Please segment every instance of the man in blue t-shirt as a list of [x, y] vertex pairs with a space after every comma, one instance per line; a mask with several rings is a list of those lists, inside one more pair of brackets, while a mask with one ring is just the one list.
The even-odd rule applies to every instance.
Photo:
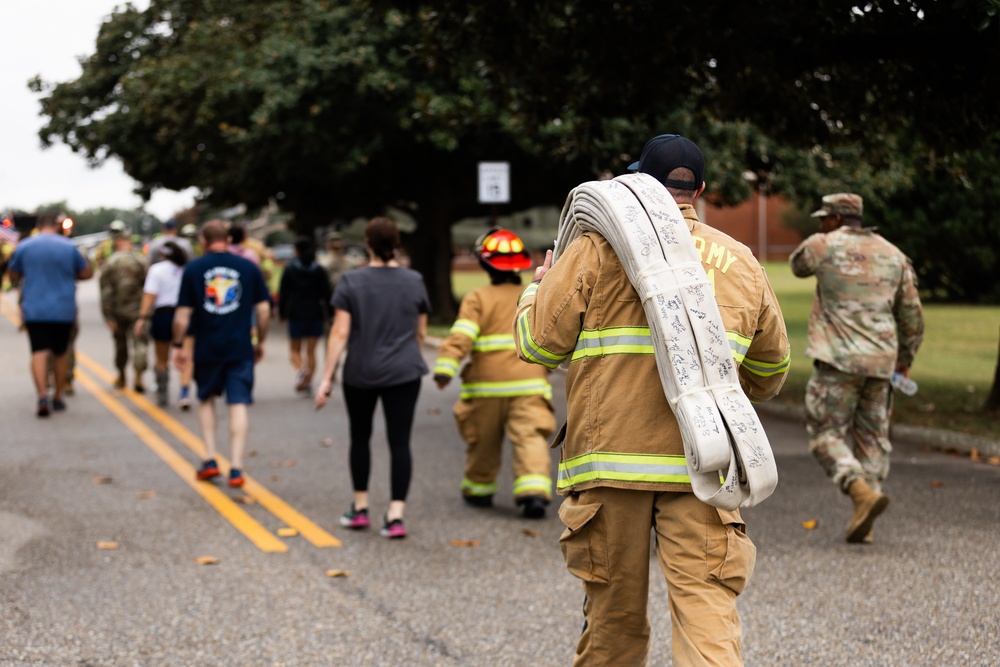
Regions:
[[[229, 411], [231, 442], [231, 468], [228, 482], [231, 487], [243, 486], [242, 460], [248, 433], [248, 406], [252, 401], [254, 367], [263, 357], [270, 316], [270, 298], [261, 270], [251, 262], [228, 252], [228, 231], [225, 222], [213, 219], [202, 226], [201, 233], [205, 255], [187, 264], [182, 275], [179, 296], [173, 324], [174, 363], [180, 369], [188, 362], [182, 340], [187, 334], [194, 337], [194, 376], [198, 389], [199, 419], [206, 448], [205, 459], [197, 474], [198, 480], [209, 480], [221, 474], [216, 459], [216, 422], [215, 397], [225, 393]], [[257, 339], [252, 340], [253, 314], [256, 313]]]
[[41, 214], [37, 220], [38, 234], [19, 243], [9, 264], [9, 274], [13, 282], [21, 282], [21, 297], [22, 319], [28, 332], [31, 348], [31, 370], [37, 393], [37, 416], [48, 417], [50, 408], [48, 393], [48, 360], [50, 353], [53, 359], [54, 385], [51, 409], [58, 411], [64, 410], [63, 394], [67, 384], [68, 352], [71, 330], [77, 316], [76, 293], [76, 281], [90, 278], [93, 274], [91, 267], [73, 243], [61, 234], [53, 214]]

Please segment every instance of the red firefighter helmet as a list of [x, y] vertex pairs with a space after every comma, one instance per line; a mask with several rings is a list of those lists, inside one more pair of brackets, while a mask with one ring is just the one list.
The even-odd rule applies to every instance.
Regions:
[[523, 241], [515, 233], [502, 229], [492, 229], [478, 239], [476, 245], [476, 253], [484, 262], [493, 268], [502, 271], [517, 271], [530, 268], [533, 264], [530, 254], [525, 248]]

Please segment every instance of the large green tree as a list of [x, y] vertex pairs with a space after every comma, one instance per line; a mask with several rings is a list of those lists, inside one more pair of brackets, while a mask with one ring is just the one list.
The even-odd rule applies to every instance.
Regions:
[[994, 0], [902, 0], [855, 5], [824, 0], [814, 3], [627, 1], [614, 2], [489, 0], [415, 2], [295, 0], [224, 2], [217, 0], [152, 0], [145, 11], [126, 5], [103, 25], [80, 78], [52, 86], [35, 80], [48, 121], [41, 133], [44, 142], [63, 141], [95, 163], [115, 155], [145, 194], [158, 187], [198, 187], [212, 204], [259, 204], [277, 198], [303, 231], [339, 216], [372, 215], [389, 204], [412, 212], [420, 227], [409, 243], [415, 264], [425, 275], [439, 315], [451, 317], [449, 224], [463, 217], [487, 212], [476, 203], [475, 166], [480, 159], [512, 162], [512, 209], [559, 201], [573, 184], [609, 172], [619, 174], [652, 134], [673, 130], [696, 138], [709, 159], [709, 194], [721, 203], [736, 203], [751, 192], [746, 170], [771, 190], [806, 202], [835, 187], [860, 191], [875, 209], [902, 186], [910, 186], [924, 161], [899, 153], [902, 135], [920, 138], [905, 145], [952, 153], [983, 139], [1000, 110], [992, 91], [1000, 81]]

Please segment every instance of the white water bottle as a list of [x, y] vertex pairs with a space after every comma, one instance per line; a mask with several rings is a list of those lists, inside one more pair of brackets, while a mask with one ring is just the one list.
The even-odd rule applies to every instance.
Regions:
[[907, 396], [912, 396], [916, 394], [918, 390], [918, 384], [910, 378], [897, 371], [891, 376], [891, 385], [898, 391]]

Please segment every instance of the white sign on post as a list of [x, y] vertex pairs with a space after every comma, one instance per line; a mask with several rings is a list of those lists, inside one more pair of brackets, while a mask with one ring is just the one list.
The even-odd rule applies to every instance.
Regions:
[[478, 162], [478, 202], [486, 204], [504, 204], [510, 202], [510, 162]]

